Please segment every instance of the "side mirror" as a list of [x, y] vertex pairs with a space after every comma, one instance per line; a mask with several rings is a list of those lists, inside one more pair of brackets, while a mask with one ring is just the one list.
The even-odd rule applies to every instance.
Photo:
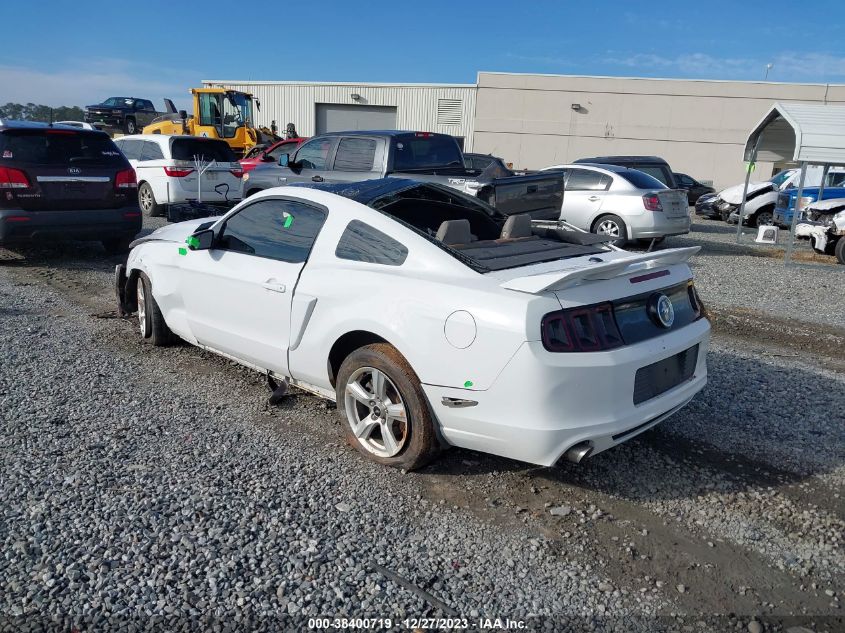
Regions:
[[189, 249], [193, 251], [200, 250], [208, 250], [212, 248], [214, 241], [215, 235], [213, 230], [208, 229], [206, 230], [200, 231], [193, 234], [186, 239], [186, 243]]
[[290, 156], [290, 154], [282, 154], [280, 157], [278, 162], [279, 166], [283, 167], [287, 167], [291, 165]]
[[182, 120], [186, 120], [187, 118], [187, 114], [186, 110], [180, 110], [179, 112], [179, 116]]

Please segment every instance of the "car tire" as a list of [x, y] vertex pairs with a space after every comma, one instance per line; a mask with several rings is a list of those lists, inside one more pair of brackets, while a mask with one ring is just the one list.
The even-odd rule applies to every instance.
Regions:
[[385, 343], [377, 343], [358, 348], [346, 357], [339, 368], [336, 386], [337, 407], [348, 442], [367, 458], [381, 464], [407, 470], [421, 468], [437, 454], [439, 444], [432, 415], [418, 377], [408, 363], [394, 347]]
[[772, 210], [761, 210], [750, 219], [749, 224], [754, 227], [765, 226], [774, 226], [774, 218]]
[[141, 211], [151, 217], [160, 217], [164, 215], [165, 211], [165, 205], [158, 204], [155, 199], [154, 193], [149, 183], [143, 181], [138, 188], [138, 200]]
[[124, 130], [125, 134], [129, 135], [133, 135], [137, 133], [137, 124], [134, 118], [128, 117], [124, 123]]
[[161, 311], [152, 294], [151, 283], [149, 279], [145, 274], [141, 273], [136, 285], [136, 293], [139, 327], [142, 338], [155, 346], [165, 346], [171, 343], [173, 339], [172, 331], [168, 327]]
[[590, 231], [597, 234], [604, 234], [614, 236], [619, 236], [611, 242], [618, 247], [624, 246], [627, 241], [627, 227], [624, 221], [618, 216], [611, 214], [605, 214], [596, 219]]
[[133, 238], [125, 237], [123, 238], [114, 238], [103, 240], [101, 242], [105, 250], [108, 255], [118, 255], [125, 254], [129, 249], [129, 245]]
[[839, 264], [845, 264], [845, 237], [839, 237], [834, 248], [834, 253]]

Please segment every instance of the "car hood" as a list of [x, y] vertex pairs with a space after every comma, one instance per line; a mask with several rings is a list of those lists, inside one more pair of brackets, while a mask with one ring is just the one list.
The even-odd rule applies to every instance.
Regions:
[[204, 224], [210, 225], [218, 221], [220, 216], [211, 217], [191, 220], [167, 225], [158, 229], [147, 235], [135, 240], [130, 244], [130, 249], [145, 242], [158, 241], [178, 243], [184, 243], [186, 239], [196, 231], [198, 227]]
[[845, 208], [845, 198], [834, 198], [832, 199], [825, 199], [812, 202], [806, 205], [805, 209], [809, 211], [817, 211], [829, 214], [841, 211]]
[[[744, 186], [744, 183], [730, 187], [719, 192], [718, 196], [722, 201], [737, 205], [741, 204]], [[752, 194], [758, 195], [766, 191], [774, 189], [774, 184], [768, 181], [762, 182], [750, 182], [748, 186], [748, 193], [747, 198], [751, 198]]]

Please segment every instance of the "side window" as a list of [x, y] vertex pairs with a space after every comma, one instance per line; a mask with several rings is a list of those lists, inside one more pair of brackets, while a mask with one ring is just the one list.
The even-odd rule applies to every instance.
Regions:
[[376, 152], [377, 142], [372, 139], [350, 137], [341, 139], [336, 154], [334, 165], [334, 170], [349, 171], [372, 171]]
[[200, 125], [219, 125], [222, 121], [222, 119], [217, 101], [217, 94], [205, 93], [199, 93], [200, 111]]
[[630, 168], [639, 170], [649, 175], [658, 180], [666, 186], [670, 186], [670, 181], [665, 171], [661, 166], [651, 165], [631, 165]]
[[228, 219], [224, 227], [217, 247], [226, 250], [249, 254], [265, 258], [295, 263], [306, 261], [315, 240], [326, 219], [326, 212], [318, 208], [294, 201], [278, 199], [268, 199], [259, 201], [246, 207], [235, 215]]
[[282, 155], [287, 154], [291, 154], [295, 153], [297, 147], [297, 143], [283, 143], [275, 148], [271, 151], [266, 154], [268, 156], [272, 158], [276, 163]]
[[403, 264], [407, 257], [409, 251], [404, 245], [378, 230], [358, 220], [352, 220], [347, 226], [338, 243], [335, 254], [340, 259], [396, 266]]
[[129, 139], [124, 139], [120, 148], [127, 159], [138, 160], [140, 159], [141, 146], [143, 142]]
[[302, 145], [296, 155], [296, 162], [306, 169], [326, 169], [327, 160], [332, 144], [332, 138], [323, 138], [309, 141]]
[[153, 105], [150, 101], [146, 100], [142, 100], [144, 101], [141, 101], [141, 108], [145, 110], [151, 111], [155, 111]]
[[571, 169], [566, 180], [565, 190], [576, 191], [599, 191], [606, 190], [609, 186], [612, 178], [601, 173], [582, 169]]
[[164, 158], [161, 148], [157, 143], [150, 141], [144, 141], [140, 159], [141, 161], [160, 160]]

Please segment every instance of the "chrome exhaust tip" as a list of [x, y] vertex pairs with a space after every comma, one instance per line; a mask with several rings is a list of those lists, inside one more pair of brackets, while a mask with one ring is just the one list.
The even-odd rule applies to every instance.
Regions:
[[577, 444], [571, 447], [565, 452], [565, 456], [568, 461], [578, 464], [584, 459], [591, 455], [593, 448], [589, 441], [585, 441]]

